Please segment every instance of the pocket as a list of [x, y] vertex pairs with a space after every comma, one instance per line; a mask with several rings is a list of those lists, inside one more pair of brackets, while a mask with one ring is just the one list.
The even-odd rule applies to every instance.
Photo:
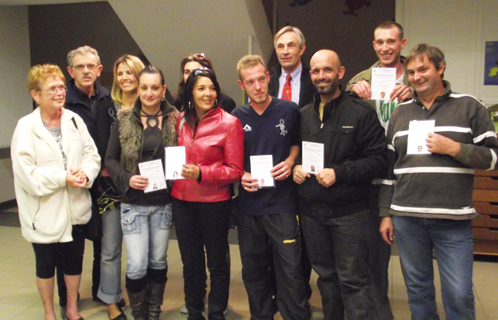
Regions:
[[139, 212], [133, 206], [122, 204], [121, 209], [121, 222], [122, 230], [124, 234], [131, 233], [140, 233], [140, 231], [139, 216], [138, 218]]
[[164, 229], [168, 230], [172, 228], [173, 223], [172, 204], [168, 204], [162, 208], [161, 209], [159, 228]]

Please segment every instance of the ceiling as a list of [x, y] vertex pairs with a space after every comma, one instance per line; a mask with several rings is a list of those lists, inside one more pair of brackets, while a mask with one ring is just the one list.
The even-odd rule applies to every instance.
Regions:
[[101, 0], [0, 0], [0, 5], [4, 5], [8, 6], [15, 5], [32, 5], [51, 4], [61, 4], [68, 3], [89, 2], [94, 2], [103, 1]]

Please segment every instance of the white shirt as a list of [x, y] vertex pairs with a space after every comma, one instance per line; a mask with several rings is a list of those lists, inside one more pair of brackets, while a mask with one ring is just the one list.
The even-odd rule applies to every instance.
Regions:
[[[301, 78], [302, 66], [302, 62], [294, 71], [290, 73], [291, 77], [292, 99], [292, 101], [299, 105], [300, 90], [301, 84], [300, 80]], [[279, 81], [279, 87], [278, 98], [281, 98], [282, 96], [283, 89], [285, 84], [288, 73], [286, 73], [282, 68], [281, 76], [280, 74]]]

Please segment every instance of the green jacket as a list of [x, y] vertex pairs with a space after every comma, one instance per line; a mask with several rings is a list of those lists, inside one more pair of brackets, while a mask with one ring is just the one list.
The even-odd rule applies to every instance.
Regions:
[[[372, 73], [372, 69], [380, 66], [380, 61], [375, 62], [370, 68], [363, 71], [359, 73], [350, 80], [347, 85], [345, 90], [351, 93], [353, 85], [360, 81], [363, 80], [367, 81], [369, 84], [371, 81]], [[403, 84], [409, 85], [408, 76], [407, 78], [407, 74], [405, 71], [403, 79]], [[372, 107], [376, 108], [375, 100], [369, 100], [367, 101]], [[404, 65], [405, 61], [405, 57], [401, 56], [401, 61]]]

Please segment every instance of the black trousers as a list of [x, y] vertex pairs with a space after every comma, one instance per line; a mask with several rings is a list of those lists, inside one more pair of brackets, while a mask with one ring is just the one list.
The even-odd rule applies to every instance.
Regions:
[[[92, 297], [95, 298], [97, 297], [98, 290], [100, 282], [100, 272], [101, 250], [102, 245], [100, 237], [99, 239], [93, 241], [93, 256], [92, 279]], [[64, 279], [64, 268], [62, 264], [58, 261], [56, 266], [57, 282], [58, 291], [59, 299], [59, 305], [64, 308], [67, 304], [67, 292]]]
[[215, 203], [190, 202], [173, 199], [173, 216], [183, 267], [185, 299], [189, 320], [204, 319], [202, 313], [204, 306], [204, 298], [206, 294], [206, 258], [211, 282], [208, 298], [208, 319], [224, 319], [223, 311], [227, 308], [229, 291], [230, 275], [230, 261], [228, 241], [228, 231], [230, 222], [231, 210], [230, 201], [214, 202]]
[[372, 215], [372, 228], [370, 244], [369, 264], [370, 264], [372, 284], [372, 290], [375, 308], [379, 319], [382, 320], [390, 320], [394, 319], [388, 296], [389, 283], [388, 278], [388, 272], [391, 253], [391, 246], [385, 242], [380, 234], [379, 229], [381, 219], [379, 216], [379, 185], [372, 185], [370, 193], [370, 208]]
[[273, 318], [277, 306], [284, 320], [297, 319], [310, 319], [310, 308], [307, 297], [306, 288], [306, 282], [304, 278], [301, 263], [301, 239], [295, 211], [262, 216], [249, 216], [241, 214], [237, 215], [239, 245], [242, 263], [242, 275], [245, 287], [249, 297], [249, 304], [252, 320], [269, 320]]
[[[82, 272], [82, 266], [85, 241], [84, 230], [84, 226], [80, 225], [72, 225], [72, 241], [63, 243], [50, 243], [44, 244], [36, 243], [32, 243], [36, 259], [36, 275], [38, 278], [47, 279], [54, 277], [55, 271], [57, 265], [64, 265], [65, 275], [80, 275]], [[64, 274], [62, 274], [61, 279], [64, 283]]]

